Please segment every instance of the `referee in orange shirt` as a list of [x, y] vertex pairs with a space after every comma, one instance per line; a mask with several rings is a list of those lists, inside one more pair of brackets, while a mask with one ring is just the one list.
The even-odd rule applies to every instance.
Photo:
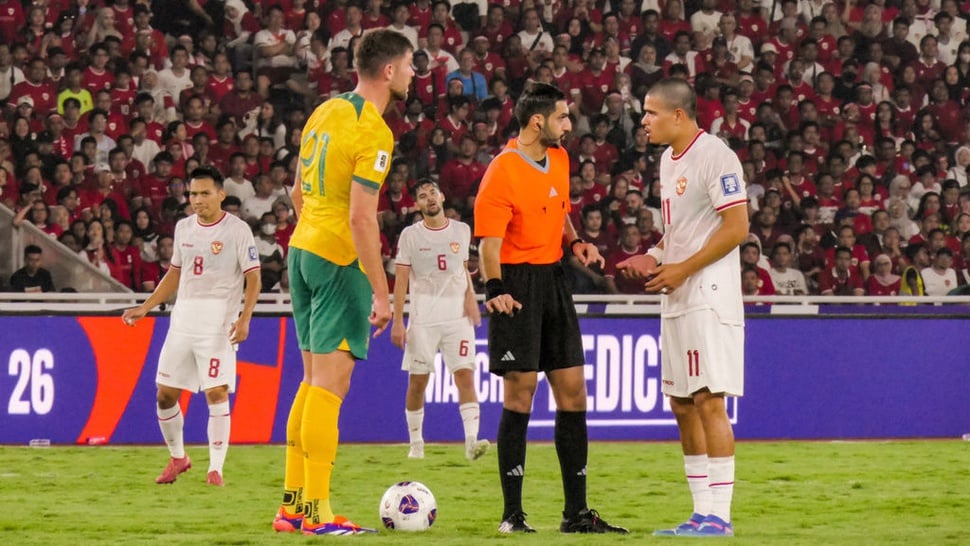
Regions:
[[479, 247], [482, 270], [486, 279], [486, 309], [491, 313], [488, 334], [491, 372], [503, 377], [504, 403], [498, 434], [499, 469], [505, 506], [499, 533], [535, 532], [525, 519], [522, 504], [522, 489], [525, 467], [527, 429], [539, 370], [545, 372], [556, 402], [555, 443], [561, 469], [565, 502], [560, 531], [566, 533], [628, 533], [626, 529], [608, 524], [586, 505], [586, 470], [588, 450], [584, 356], [576, 312], [560, 261], [566, 245], [584, 265], [603, 261], [596, 247], [579, 238], [569, 219], [569, 158], [560, 141], [572, 129], [564, 93], [549, 84], [534, 83], [521, 95], [514, 109], [521, 131], [490, 164], [484, 176], [475, 205], [475, 235], [483, 239]]

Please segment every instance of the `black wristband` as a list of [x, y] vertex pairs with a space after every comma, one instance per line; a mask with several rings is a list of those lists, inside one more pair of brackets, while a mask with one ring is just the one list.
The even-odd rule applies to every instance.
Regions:
[[571, 241], [569, 245], [570, 251], [572, 251], [574, 246], [575, 245], [579, 243], [585, 243], [585, 242], [582, 238], [578, 238]]
[[486, 300], [490, 300], [498, 296], [508, 293], [504, 286], [502, 279], [489, 279], [485, 284], [486, 296]]

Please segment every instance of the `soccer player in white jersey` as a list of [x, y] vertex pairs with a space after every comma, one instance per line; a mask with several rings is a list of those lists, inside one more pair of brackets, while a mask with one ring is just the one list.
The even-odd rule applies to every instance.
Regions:
[[236, 358], [234, 346], [248, 338], [250, 320], [260, 289], [260, 263], [251, 229], [244, 221], [223, 211], [220, 205], [226, 196], [221, 175], [213, 167], [199, 167], [190, 174], [189, 199], [195, 214], [178, 222], [174, 234], [174, 250], [170, 268], [150, 297], [140, 306], [125, 310], [122, 319], [131, 327], [156, 306], [169, 300], [177, 293], [178, 298], [172, 310], [169, 329], [160, 354], [156, 378], [158, 423], [171, 455], [170, 462], [156, 480], [158, 484], [173, 483], [179, 475], [192, 467], [183, 445], [183, 418], [178, 402], [182, 391], [197, 392], [204, 389], [209, 409], [208, 432], [210, 461], [206, 481], [210, 485], [223, 486], [222, 472], [230, 437], [229, 393], [235, 390]]
[[[468, 225], [448, 219], [443, 212], [443, 196], [435, 182], [425, 180], [417, 183], [414, 189], [416, 204], [423, 216], [423, 221], [405, 228], [399, 237], [394, 295], [392, 342], [404, 351], [402, 369], [410, 373], [405, 412], [410, 439], [409, 458], [424, 458], [423, 422], [424, 418], [424, 394], [434, 367], [435, 355], [440, 349], [445, 365], [452, 374], [459, 394], [459, 409], [464, 429], [466, 459], [479, 459], [489, 448], [489, 440], [478, 440], [480, 410], [474, 385], [475, 355], [475, 327], [481, 324], [480, 313], [467, 268], [471, 231]], [[409, 289], [411, 302], [407, 330], [403, 323], [404, 301]]]
[[740, 163], [734, 152], [718, 138], [699, 129], [696, 120], [696, 93], [684, 80], [666, 79], [654, 85], [645, 97], [642, 124], [648, 132], [650, 143], [670, 145], [661, 156], [660, 171], [662, 214], [665, 229], [662, 241], [642, 255], [623, 261], [616, 267], [630, 276], [646, 278], [645, 291], [662, 294], [661, 317], [662, 383], [678, 423], [688, 484], [693, 497], [694, 513], [680, 526], [655, 532], [662, 535], [733, 536], [730, 512], [734, 479], [734, 436], [725, 405], [725, 396], [743, 396], [743, 357], [744, 319], [741, 293], [738, 246], [748, 234], [747, 199]]

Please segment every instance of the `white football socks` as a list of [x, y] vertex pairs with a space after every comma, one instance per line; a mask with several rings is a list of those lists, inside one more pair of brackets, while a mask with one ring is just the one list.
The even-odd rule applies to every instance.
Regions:
[[711, 496], [711, 509], [710, 513], [727, 522], [731, 522], [731, 506], [733, 494], [735, 471], [735, 460], [733, 455], [728, 457], [717, 457], [709, 458], [708, 462]]
[[693, 512], [705, 516], [711, 512], [712, 492], [709, 486], [709, 461], [707, 455], [684, 455], [684, 466], [688, 484], [693, 500]]
[[459, 410], [463, 425], [466, 445], [470, 445], [478, 439], [480, 420], [480, 410], [478, 402], [470, 402], [459, 405]]
[[406, 418], [410, 442], [412, 444], [423, 443], [423, 432], [424, 408], [414, 411], [406, 410]]
[[183, 439], [183, 426], [184, 420], [179, 405], [176, 404], [171, 407], [166, 409], [161, 409], [156, 405], [159, 426], [166, 444], [170, 452], [171, 457], [180, 459], [185, 457], [185, 453]]
[[208, 433], [209, 445], [209, 471], [218, 471], [221, 476], [229, 444], [231, 424], [229, 401], [223, 402], [209, 405]]

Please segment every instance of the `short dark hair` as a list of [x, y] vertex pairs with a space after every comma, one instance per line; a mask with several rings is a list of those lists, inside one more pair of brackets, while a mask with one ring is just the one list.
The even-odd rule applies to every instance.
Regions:
[[229, 195], [222, 201], [221, 207], [224, 211], [228, 206], [234, 206], [241, 207], [242, 203], [240, 199], [233, 195]]
[[24, 249], [24, 253], [25, 259], [28, 255], [37, 254], [42, 254], [42, 250], [40, 246], [33, 244], [29, 244]]
[[436, 189], [440, 190], [438, 183], [433, 180], [429, 178], [422, 178], [417, 181], [411, 189], [410, 191], [415, 199], [421, 187], [428, 185], [432, 185]]
[[599, 212], [602, 216], [602, 209], [594, 204], [589, 204], [584, 206], [581, 210], [581, 215], [583, 219], [587, 218], [589, 214], [595, 212]]
[[920, 250], [926, 249], [925, 243], [911, 243], [906, 247], [904, 251], [908, 259], [913, 260]]
[[548, 117], [556, 110], [556, 103], [566, 99], [565, 94], [559, 89], [551, 85], [539, 82], [532, 82], [524, 91], [516, 103], [514, 110], [515, 118], [521, 127], [525, 127], [532, 116], [538, 114]]
[[651, 87], [648, 94], [658, 96], [671, 110], [680, 108], [687, 114], [690, 119], [696, 119], [696, 112], [697, 96], [696, 92], [686, 81], [676, 78], [667, 78], [658, 82]]
[[366, 77], [372, 78], [376, 77], [385, 65], [413, 50], [410, 40], [401, 34], [389, 29], [376, 29], [364, 34], [357, 47], [354, 57], [358, 73]]
[[89, 123], [93, 121], [95, 117], [100, 116], [104, 117], [106, 121], [109, 116], [107, 111], [100, 109], [96, 108], [89, 111], [87, 118]]
[[774, 244], [772, 248], [772, 256], [774, 256], [777, 251], [782, 248], [786, 249], [790, 252], [794, 252], [791, 244], [787, 242], [783, 241], [779, 241]]
[[202, 178], [207, 178], [212, 179], [215, 184], [218, 188], [223, 188], [223, 178], [221, 173], [215, 167], [208, 165], [195, 168], [191, 173], [190, 177], [191, 179]]

